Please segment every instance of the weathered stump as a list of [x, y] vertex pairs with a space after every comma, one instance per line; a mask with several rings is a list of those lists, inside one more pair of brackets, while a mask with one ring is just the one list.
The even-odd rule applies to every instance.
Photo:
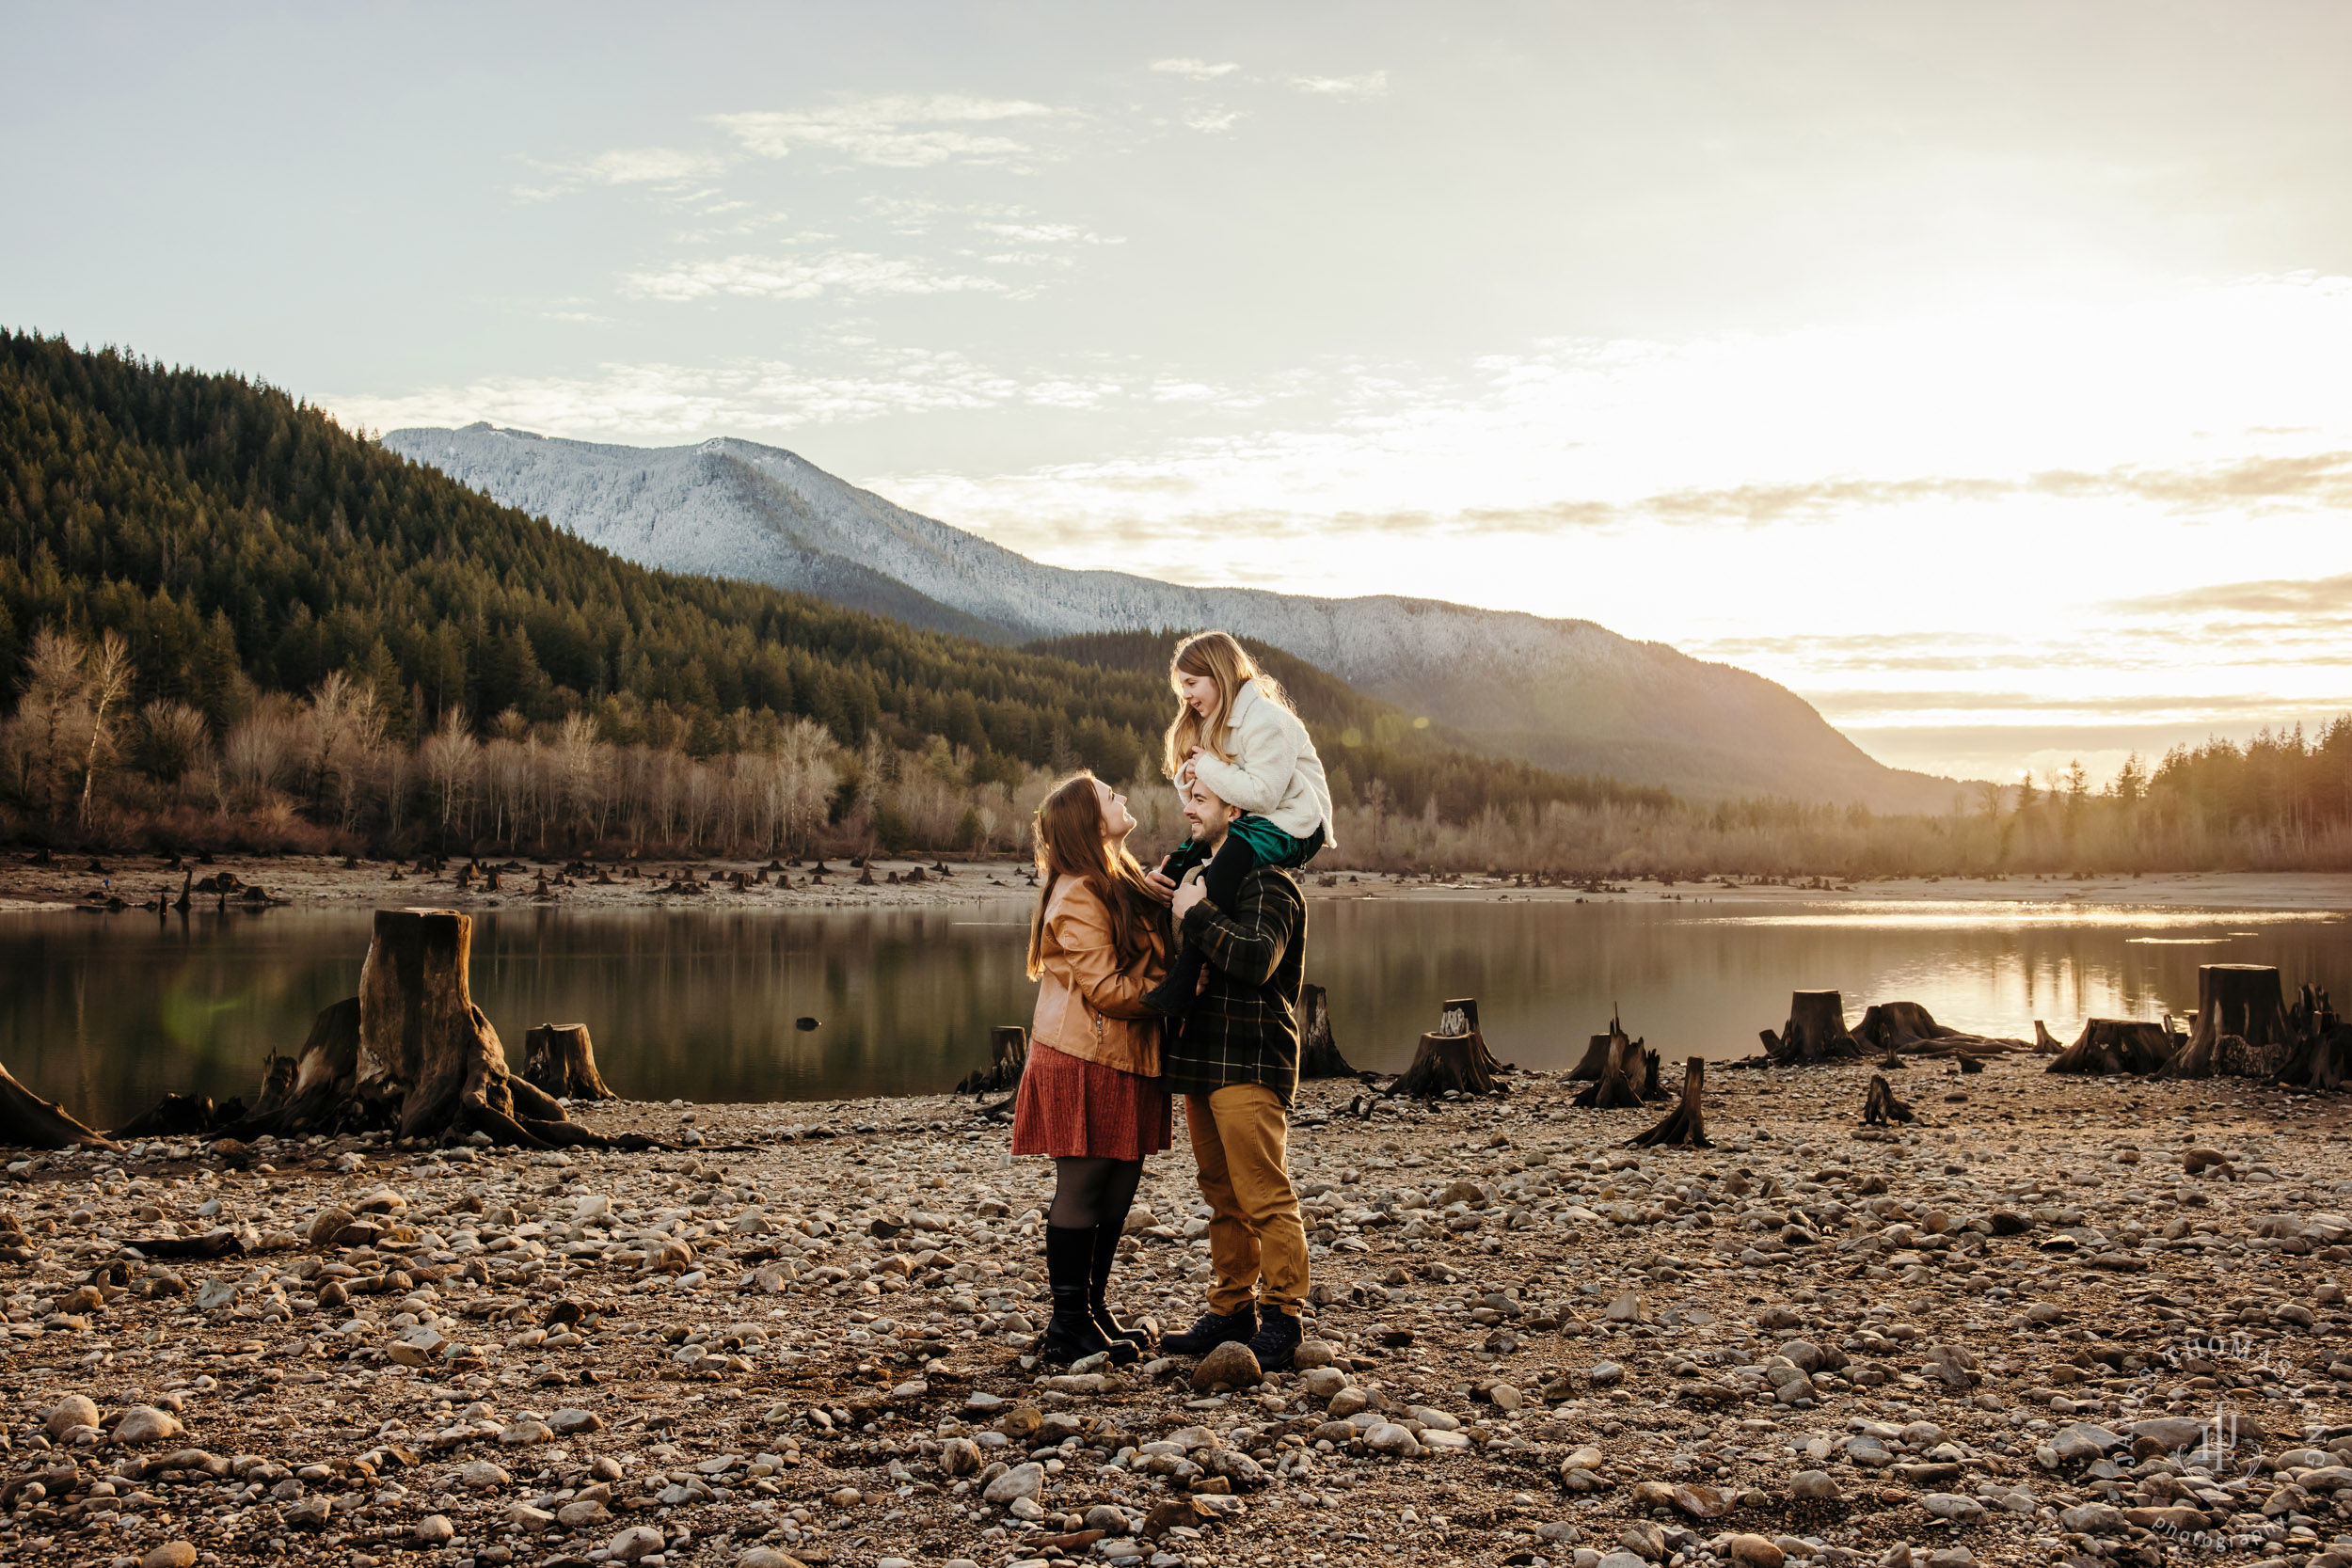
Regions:
[[1322, 985], [1305, 984], [1301, 986], [1299, 1074], [1302, 1079], [1325, 1079], [1358, 1076], [1355, 1069], [1347, 1062], [1336, 1045], [1331, 1026], [1327, 992]]
[[1020, 1025], [1004, 1025], [992, 1028], [990, 1064], [986, 1069], [976, 1069], [958, 1085], [955, 1093], [965, 1094], [1008, 1093], [1017, 1089], [1025, 1065], [1028, 1045], [1026, 1028]]
[[1609, 1109], [1641, 1106], [1649, 1070], [1642, 1040], [1629, 1037], [1613, 1019], [1605, 1058], [1599, 1077], [1574, 1098], [1573, 1104], [1581, 1108]]
[[298, 1057], [272, 1059], [253, 1112], [227, 1132], [238, 1138], [389, 1127], [403, 1138], [453, 1139], [478, 1132], [495, 1143], [538, 1148], [567, 1146], [641, 1149], [669, 1147], [641, 1134], [600, 1135], [571, 1121], [557, 1100], [509, 1071], [497, 1033], [469, 997], [470, 918], [453, 910], [377, 910], [358, 997], [322, 1010]]
[[2281, 1074], [2299, 1041], [2288, 1017], [2278, 970], [2268, 965], [2216, 964], [2200, 966], [2198, 1018], [2186, 1043], [2162, 1068], [2168, 1077], [2206, 1078], [2217, 1074], [2272, 1079]]
[[1500, 1086], [1486, 1067], [1482, 1043], [1475, 1034], [1426, 1033], [1421, 1036], [1409, 1069], [1388, 1092], [1418, 1099], [1434, 1099], [1451, 1091], [1471, 1096], [1496, 1093]]
[[120, 1147], [103, 1134], [79, 1122], [56, 1103], [43, 1100], [24, 1085], [4, 1067], [0, 1067], [0, 1143], [9, 1147], [54, 1149], [78, 1147], [111, 1149]]
[[2282, 1083], [2312, 1089], [2334, 1089], [2352, 1080], [2352, 1029], [2334, 1015], [2325, 989], [2305, 983], [2288, 1019], [2298, 1040], [2279, 1075]]
[[1830, 1060], [1859, 1059], [1862, 1050], [1845, 1024], [1841, 992], [1835, 990], [1793, 991], [1789, 1016], [1782, 1032], [1759, 1031], [1768, 1057], [1775, 1065], [1809, 1065]]
[[1437, 1030], [1421, 1037], [1407, 1070], [1385, 1093], [1391, 1097], [1401, 1093], [1415, 1099], [1434, 1099], [1449, 1091], [1483, 1095], [1509, 1093], [1499, 1075], [1504, 1070], [1487, 1048], [1478, 1023], [1478, 1002], [1470, 997], [1445, 1000]]
[[2081, 1036], [2047, 1066], [2047, 1072], [2093, 1074], [2153, 1073], [2162, 1069], [2173, 1055], [2177, 1040], [2161, 1022], [2094, 1018], [2086, 1021]]
[[2011, 1038], [1977, 1036], [1938, 1023], [1925, 1006], [1915, 1002], [1899, 1001], [1871, 1005], [1851, 1031], [1853, 1038], [1870, 1050], [1935, 1057], [1948, 1057], [1961, 1054], [1979, 1056], [2026, 1050], [2026, 1041]]
[[1632, 1147], [1654, 1147], [1712, 1148], [1705, 1130], [1702, 1102], [1705, 1063], [1701, 1056], [1688, 1057], [1678, 1107], [1660, 1123], [1630, 1140]]
[[167, 1093], [155, 1106], [107, 1133], [118, 1142], [158, 1137], [183, 1137], [208, 1134], [215, 1126], [230, 1124], [245, 1115], [242, 1101], [230, 1101], [229, 1106], [216, 1108], [210, 1096]]
[[1863, 1118], [1866, 1125], [1885, 1126], [1893, 1122], [1912, 1122], [1915, 1117], [1911, 1107], [1895, 1096], [1888, 1081], [1882, 1075], [1874, 1074], [1870, 1081], [1866, 1098]]
[[2035, 1036], [2034, 1051], [2038, 1053], [2054, 1055], [2060, 1053], [2065, 1047], [2049, 1033], [2043, 1021], [2038, 1019], [2034, 1021]]
[[585, 1023], [544, 1023], [526, 1031], [523, 1079], [557, 1099], [601, 1101], [620, 1098], [603, 1082], [596, 1063], [589, 1030]]

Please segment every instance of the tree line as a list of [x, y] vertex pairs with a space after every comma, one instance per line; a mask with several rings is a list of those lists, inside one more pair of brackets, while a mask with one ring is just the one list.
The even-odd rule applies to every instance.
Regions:
[[[266, 386], [13, 331], [0, 335], [0, 711], [10, 711], [0, 765], [0, 806], [24, 830], [126, 834], [168, 817], [182, 833], [324, 832], [364, 842], [487, 832], [503, 842], [513, 823], [576, 837], [609, 832], [625, 800], [629, 832], [665, 841], [703, 829], [699, 805], [736, 791], [825, 795], [821, 823], [796, 806], [786, 837], [844, 831], [1010, 844], [1037, 778], [1083, 763], [1122, 783], [1155, 781], [1159, 733], [1172, 708], [1164, 665], [1090, 647], [1013, 649], [932, 633], [772, 588], [642, 569], [341, 428], [326, 415]], [[1344, 800], [1467, 821], [1485, 813], [1588, 800], [1666, 803], [1665, 794], [1475, 754], [1295, 659], [1279, 667], [1320, 705], [1311, 719]], [[789, 781], [750, 782], [781, 756]], [[562, 755], [563, 791], [539, 779]], [[772, 818], [714, 806], [719, 821]]]

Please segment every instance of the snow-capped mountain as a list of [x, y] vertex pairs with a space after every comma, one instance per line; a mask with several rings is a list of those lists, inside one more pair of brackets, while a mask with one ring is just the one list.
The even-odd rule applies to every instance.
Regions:
[[1186, 587], [1125, 574], [1047, 566], [849, 484], [787, 451], [728, 438], [665, 450], [581, 443], [477, 424], [459, 429], [405, 429], [386, 434], [383, 445], [631, 561], [657, 568], [765, 582], [943, 631], [1009, 642], [1088, 631], [1218, 626], [1282, 647], [1372, 694], [1443, 723], [1486, 750], [1560, 768], [1663, 784], [1696, 798], [1757, 793], [1868, 804], [1879, 810], [1946, 810], [1955, 783], [1889, 768], [1867, 756], [1791, 691], [1747, 671], [1692, 658], [1663, 643], [1629, 641], [1596, 624], [1389, 595], [1340, 600], [1245, 589]]

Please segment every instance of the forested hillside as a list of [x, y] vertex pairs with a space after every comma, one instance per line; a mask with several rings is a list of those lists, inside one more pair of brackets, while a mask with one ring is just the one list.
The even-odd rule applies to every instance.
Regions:
[[[777, 756], [795, 724], [822, 728], [794, 753], [827, 752], [828, 826], [854, 810], [888, 821], [887, 785], [915, 767], [937, 791], [994, 791], [998, 810], [944, 809], [963, 837], [1018, 837], [1012, 797], [1041, 770], [1086, 764], [1118, 780], [1150, 779], [1171, 701], [1161, 670], [951, 638], [771, 587], [643, 569], [341, 429], [322, 412], [258, 384], [15, 333], [0, 336], [0, 708], [20, 707], [0, 799], [40, 820], [72, 799], [86, 824], [106, 784], [128, 809], [197, 797], [217, 811], [260, 811], [279, 796], [316, 819], [368, 832], [402, 827], [436, 794], [440, 827], [477, 821], [491, 784], [426, 779], [429, 745], [605, 746], [636, 759]], [[1460, 752], [1409, 727], [1341, 734], [1364, 701], [1293, 660], [1284, 665], [1343, 724], [1322, 724], [1351, 800], [1375, 785], [1391, 808], [1466, 819], [1488, 809], [1615, 796], [1609, 786]], [[545, 809], [576, 835], [612, 821]], [[101, 662], [121, 666], [121, 690], [102, 680]], [[511, 813], [493, 804], [490, 826], [504, 833]]]

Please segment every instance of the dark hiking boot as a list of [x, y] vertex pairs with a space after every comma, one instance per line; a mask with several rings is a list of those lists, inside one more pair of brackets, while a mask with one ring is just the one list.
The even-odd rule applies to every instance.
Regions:
[[1193, 1356], [1203, 1355], [1222, 1343], [1232, 1342], [1248, 1343], [1258, 1329], [1258, 1315], [1253, 1304], [1232, 1315], [1206, 1313], [1189, 1331], [1162, 1337], [1159, 1347], [1165, 1354]]
[[1115, 1363], [1121, 1365], [1137, 1358], [1156, 1338], [1156, 1326], [1147, 1318], [1134, 1327], [1126, 1326], [1108, 1307], [1106, 1297], [1109, 1277], [1116, 1261], [1120, 1226], [1097, 1226], [1093, 1232], [1092, 1263], [1090, 1274], [1089, 1312], [1097, 1329], [1110, 1340]]
[[1302, 1329], [1299, 1317], [1276, 1308], [1269, 1308], [1260, 1314], [1259, 1326], [1248, 1344], [1262, 1370], [1268, 1373], [1289, 1370], [1302, 1339]]
[[1089, 1301], [1095, 1227], [1047, 1226], [1046, 1251], [1053, 1314], [1033, 1353], [1043, 1362], [1061, 1366], [1111, 1349], [1111, 1342], [1093, 1323]]

